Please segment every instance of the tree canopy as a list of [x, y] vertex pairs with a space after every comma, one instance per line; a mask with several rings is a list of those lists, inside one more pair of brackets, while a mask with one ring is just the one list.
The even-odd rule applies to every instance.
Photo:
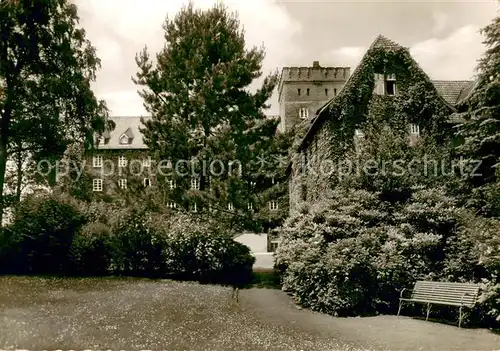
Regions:
[[[133, 82], [144, 88], [140, 93], [152, 118], [145, 122], [144, 140], [158, 161], [171, 161], [172, 171], [163, 178], [164, 182], [174, 180], [177, 186], [168, 196], [185, 206], [197, 204], [198, 209], [211, 207], [226, 212], [246, 211], [261, 186], [269, 187], [273, 184], [258, 181], [260, 165], [256, 157], [270, 157], [278, 121], [267, 117], [263, 112], [277, 82], [277, 73], [271, 73], [263, 78], [261, 87], [252, 92], [252, 83], [263, 76], [262, 63], [265, 55], [263, 47], [246, 49], [244, 34], [236, 14], [231, 13], [221, 4], [207, 10], [195, 9], [191, 2], [172, 19], [167, 17], [164, 27], [166, 41], [164, 49], [156, 55], [156, 62], [152, 61], [147, 47], [135, 57], [139, 70]], [[199, 178], [199, 184], [194, 180], [194, 192], [191, 186], [192, 177]]]
[[2, 213], [4, 202], [3, 190], [7, 161], [16, 155], [27, 152], [35, 161], [43, 159], [52, 160], [62, 156], [69, 144], [77, 142], [92, 146], [94, 132], [103, 131], [107, 125], [112, 127], [107, 121], [107, 109], [103, 101], [98, 101], [91, 88], [91, 83], [96, 77], [96, 73], [100, 66], [95, 49], [86, 37], [84, 29], [80, 27], [76, 5], [66, 0], [32, 0], [30, 1], [2, 1], [0, 8], [0, 198], [0, 213]]

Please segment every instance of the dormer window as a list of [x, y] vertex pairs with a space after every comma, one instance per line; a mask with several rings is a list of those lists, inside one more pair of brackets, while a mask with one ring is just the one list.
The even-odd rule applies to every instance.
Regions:
[[130, 144], [130, 138], [126, 135], [124, 134], [120, 137], [119, 142], [121, 145]]
[[119, 143], [122, 145], [131, 144], [134, 137], [134, 135], [130, 127], [120, 136], [119, 141]]

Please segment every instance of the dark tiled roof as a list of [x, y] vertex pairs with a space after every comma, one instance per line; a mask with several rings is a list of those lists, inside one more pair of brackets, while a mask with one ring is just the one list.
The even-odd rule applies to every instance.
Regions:
[[474, 81], [463, 81], [461, 80], [453, 81], [433, 80], [432, 82], [440, 95], [449, 103], [453, 105], [457, 104], [459, 102], [468, 96], [474, 85]]
[[133, 137], [134, 139], [134, 135], [131, 128], [129, 127], [124, 133], [127, 137], [132, 139]]
[[376, 48], [393, 49], [397, 49], [401, 48], [401, 46], [395, 42], [387, 38], [382, 35], [378, 35], [374, 42], [371, 44], [370, 48]]
[[[109, 139], [108, 143], [106, 144], [101, 141], [98, 146], [98, 149], [147, 149], [147, 147], [144, 143], [140, 129], [144, 127], [141, 121], [141, 116], [111, 116], [110, 118], [116, 125], [115, 129], [104, 133], [103, 137]], [[133, 139], [131, 144], [120, 144], [119, 139], [124, 134]], [[149, 117], [144, 117], [145, 121], [151, 118]]]

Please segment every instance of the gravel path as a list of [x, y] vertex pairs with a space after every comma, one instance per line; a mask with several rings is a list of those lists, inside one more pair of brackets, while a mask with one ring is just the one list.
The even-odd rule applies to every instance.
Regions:
[[57, 350], [104, 350], [327, 350], [500, 350], [500, 337], [485, 330], [469, 330], [402, 317], [387, 316], [368, 318], [337, 318], [298, 309], [282, 291], [268, 289], [251, 289], [241, 291], [241, 303], [237, 305], [231, 302], [229, 288], [168, 281], [164, 280], [156, 281], [141, 279], [54, 279], [15, 277], [0, 277], [0, 349]]

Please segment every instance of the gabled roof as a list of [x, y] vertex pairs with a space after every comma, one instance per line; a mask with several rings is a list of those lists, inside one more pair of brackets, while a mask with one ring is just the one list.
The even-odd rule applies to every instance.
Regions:
[[[146, 149], [148, 148], [144, 143], [140, 129], [145, 127], [141, 122], [141, 118], [147, 120], [151, 117], [133, 116], [113, 116], [108, 118], [115, 123], [115, 128], [111, 131], [107, 131], [103, 133], [103, 137], [110, 140], [105, 145], [102, 139], [97, 146], [97, 149]], [[125, 135], [133, 141], [129, 144], [120, 144], [120, 138]]]
[[393, 41], [379, 34], [372, 44], [371, 43], [370, 49], [373, 48], [396, 49], [400, 49], [401, 47], [400, 45]]
[[438, 92], [445, 100], [451, 104], [455, 105], [465, 99], [472, 90], [475, 84], [475, 81], [461, 80], [452, 81], [438, 80], [433, 80], [432, 82]]
[[122, 134], [122, 136], [124, 135], [128, 137], [129, 139], [133, 139], [134, 137], [134, 133], [133, 133], [131, 128], [129, 126], [126, 131]]
[[[338, 94], [319, 109], [317, 110], [316, 115], [312, 121], [310, 127], [302, 141], [299, 147], [299, 150], [303, 148], [311, 137], [314, 135], [324, 122], [327, 117], [327, 111], [334, 101], [342, 98], [356, 83], [356, 78], [360, 75], [365, 63], [369, 58], [369, 53], [374, 49], [382, 49], [392, 51], [405, 50], [413, 61], [414, 65], [426, 75], [415, 60], [411, 56], [409, 49], [404, 47], [389, 39], [381, 35], [378, 35], [369, 48], [354, 71]], [[465, 83], [445, 85], [443, 83], [440, 87], [444, 89], [440, 92], [436, 86], [437, 93], [442, 99], [443, 103], [450, 107], [451, 110], [455, 110], [454, 103], [447, 100], [456, 98], [458, 100], [462, 90], [466, 89], [465, 81], [462, 81]], [[458, 93], [457, 94], [455, 87], [459, 85]], [[471, 82], [467, 80], [467, 84], [471, 84]], [[443, 95], [444, 92], [448, 98], [448, 99]], [[453, 87], [452, 91], [448, 91], [452, 87]]]

